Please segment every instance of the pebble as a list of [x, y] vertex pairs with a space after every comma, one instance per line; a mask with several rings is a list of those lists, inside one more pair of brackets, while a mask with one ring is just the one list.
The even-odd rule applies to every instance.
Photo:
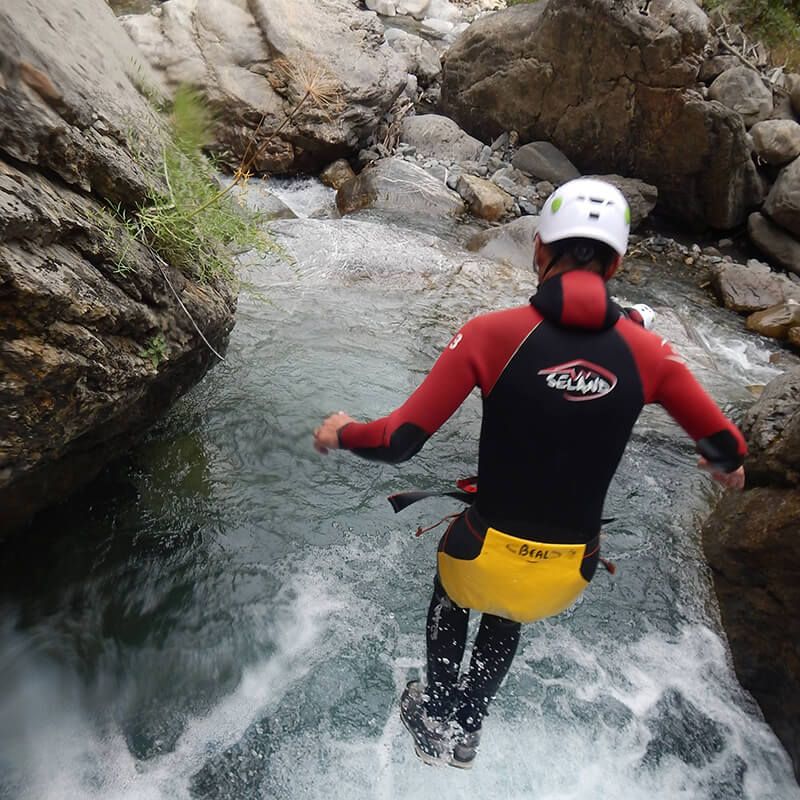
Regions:
[[492, 142], [490, 146], [493, 153], [504, 149], [508, 146], [509, 142], [509, 132], [504, 132]]
[[535, 184], [535, 188], [539, 194], [548, 197], [555, 189], [554, 185], [548, 181], [541, 181]]
[[443, 183], [447, 183], [448, 174], [449, 174], [447, 169], [444, 165], [435, 163], [433, 164], [424, 164], [423, 167], [428, 173]]
[[492, 178], [492, 180], [497, 186], [510, 194], [515, 195], [518, 193], [518, 188], [514, 182], [504, 175], [499, 175], [495, 174]]

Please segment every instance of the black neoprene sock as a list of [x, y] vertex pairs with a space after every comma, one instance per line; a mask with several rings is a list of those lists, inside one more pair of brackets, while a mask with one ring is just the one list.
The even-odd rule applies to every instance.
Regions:
[[460, 666], [465, 649], [469, 616], [469, 610], [461, 608], [453, 603], [447, 595], [437, 576], [434, 581], [434, 589], [428, 612], [426, 630], [427, 656], [427, 692], [426, 710], [433, 717], [443, 719], [450, 715], [455, 700]]
[[483, 614], [471, 657], [469, 669], [466, 675], [461, 701], [456, 713], [456, 719], [463, 729], [469, 732], [479, 730], [489, 704], [494, 697], [514, 658], [519, 641], [521, 627], [519, 623], [489, 614]]

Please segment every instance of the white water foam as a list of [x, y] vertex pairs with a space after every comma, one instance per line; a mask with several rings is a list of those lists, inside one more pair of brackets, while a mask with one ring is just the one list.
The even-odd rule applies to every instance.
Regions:
[[321, 215], [329, 216], [338, 214], [335, 204], [336, 190], [325, 185], [316, 178], [305, 177], [303, 178], [273, 178], [268, 181], [257, 179], [251, 179], [248, 187], [249, 191], [258, 192], [261, 186], [285, 203], [299, 218], [306, 218]]
[[[24, 670], [14, 670], [15, 686], [0, 709], [4, 732], [0, 762], [8, 761], [23, 778], [18, 800], [64, 800], [70, 798], [117, 800], [179, 800], [190, 797], [189, 780], [203, 765], [209, 756], [235, 743], [255, 719], [297, 682], [302, 680], [327, 650], [325, 639], [331, 635], [328, 619], [342, 610], [342, 601], [319, 578], [312, 583], [289, 580], [283, 592], [261, 611], [271, 627], [275, 648], [274, 654], [246, 670], [236, 690], [206, 715], [189, 723], [173, 752], [143, 763], [133, 757], [120, 730], [98, 731], [81, 707], [79, 681], [48, 663], [46, 659], [25, 659]], [[6, 655], [1, 673], [7, 681], [12, 672], [9, 662], [13, 657], [7, 644], [3, 648]]]
[[[392, 535], [378, 548], [348, 533], [344, 543], [324, 549], [326, 569], [321, 573], [318, 551], [274, 568], [287, 573], [284, 589], [272, 604], [274, 653], [248, 669], [237, 688], [206, 715], [189, 723], [172, 752], [141, 763], [131, 755], [120, 731], [99, 732], [82, 712], [77, 690], [47, 668], [27, 669], [13, 696], [18, 715], [6, 705], [0, 710], [5, 725], [16, 720], [11, 758], [26, 779], [17, 800], [79, 798], [113, 800], [189, 800], [191, 779], [206, 763], [241, 740], [252, 725], [297, 707], [297, 698], [311, 697], [313, 718], [265, 733], [263, 756], [269, 760], [266, 773], [237, 798], [321, 799], [358, 798], [440, 800], [491, 796], [548, 800], [684, 798], [694, 800], [800, 798], [786, 755], [737, 684], [719, 636], [705, 626], [685, 624], [671, 637], [657, 630], [646, 634], [599, 629], [593, 642], [574, 633], [570, 615], [527, 627], [512, 671], [486, 723], [481, 751], [472, 773], [426, 767], [417, 760], [398, 716], [397, 699], [405, 681], [423, 671], [426, 585], [414, 600], [416, 621], [405, 632], [386, 607], [387, 596], [403, 597], [410, 579], [402, 572], [407, 535]], [[366, 720], [342, 706], [335, 687], [352, 679], [352, 667], [361, 663], [374, 665], [366, 674], [354, 676], [363, 685], [358, 694], [379, 696], [378, 710]], [[374, 670], [390, 675], [388, 685]], [[689, 724], [675, 710], [688, 712]]]
[[697, 336], [709, 352], [713, 353], [720, 368], [728, 368], [731, 374], [737, 376], [743, 381], [754, 383], [767, 383], [785, 370], [770, 362], [770, 357], [778, 350], [777, 345], [753, 334], [738, 336], [730, 333], [720, 336], [719, 330], [705, 324], [698, 324], [694, 329]]

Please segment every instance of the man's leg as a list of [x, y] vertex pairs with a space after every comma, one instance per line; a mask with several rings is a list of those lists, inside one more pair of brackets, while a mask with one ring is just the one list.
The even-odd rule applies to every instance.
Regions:
[[466, 676], [461, 703], [456, 713], [456, 720], [466, 732], [478, 731], [487, 712], [488, 705], [493, 699], [514, 658], [520, 637], [520, 623], [489, 614], [483, 614], [471, 657], [469, 669]]
[[427, 655], [427, 696], [426, 709], [429, 715], [435, 718], [443, 719], [450, 715], [455, 698], [460, 667], [466, 644], [469, 610], [457, 606], [449, 598], [437, 576], [434, 580], [434, 590], [428, 612], [426, 631]]

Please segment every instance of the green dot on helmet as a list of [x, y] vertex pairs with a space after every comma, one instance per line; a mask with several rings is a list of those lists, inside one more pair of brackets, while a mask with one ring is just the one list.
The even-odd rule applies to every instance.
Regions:
[[553, 201], [551, 208], [551, 213], [555, 214], [560, 208], [563, 202], [563, 198], [557, 196]]
[[625, 220], [628, 225], [632, 224], [631, 223], [631, 215], [630, 208], [626, 206], [625, 213]]

